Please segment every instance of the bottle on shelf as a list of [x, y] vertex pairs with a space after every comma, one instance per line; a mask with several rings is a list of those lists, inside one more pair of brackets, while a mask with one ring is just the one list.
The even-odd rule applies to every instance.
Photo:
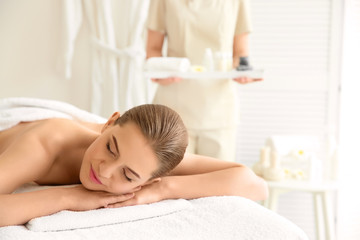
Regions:
[[233, 65], [232, 53], [231, 52], [227, 52], [219, 51], [215, 53], [215, 70], [219, 71], [224, 72], [230, 71], [233, 67], [232, 65]]

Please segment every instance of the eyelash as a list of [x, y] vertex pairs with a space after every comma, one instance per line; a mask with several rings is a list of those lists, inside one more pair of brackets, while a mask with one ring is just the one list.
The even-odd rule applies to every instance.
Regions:
[[109, 141], [106, 145], [108, 151], [113, 155], [115, 155], [111, 150]]
[[125, 172], [125, 169], [123, 169], [123, 174], [127, 181], [132, 182], [132, 179], [127, 176]]

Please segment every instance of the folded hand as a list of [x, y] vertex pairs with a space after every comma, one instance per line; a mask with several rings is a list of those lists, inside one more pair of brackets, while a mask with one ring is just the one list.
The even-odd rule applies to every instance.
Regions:
[[122, 203], [134, 197], [134, 193], [130, 193], [118, 195], [102, 191], [93, 191], [86, 189], [82, 184], [77, 186], [63, 189], [68, 192], [66, 195], [69, 200], [70, 207], [69, 210], [82, 211], [96, 209], [103, 207], [107, 207], [111, 205]]
[[155, 78], [151, 79], [152, 81], [161, 85], [165, 85], [163, 86], [178, 82], [182, 79], [178, 77], [170, 77], [168, 78]]
[[106, 207], [110, 208], [114, 208], [128, 206], [138, 205], [143, 204], [147, 204], [157, 202], [163, 200], [162, 187], [162, 181], [157, 181], [142, 187], [141, 190], [137, 191], [133, 197], [121, 202], [110, 204]]
[[233, 80], [238, 83], [243, 84], [251, 83], [252, 82], [263, 81], [263, 79], [261, 78], [254, 78], [244, 77], [240, 77], [238, 78], [234, 78]]

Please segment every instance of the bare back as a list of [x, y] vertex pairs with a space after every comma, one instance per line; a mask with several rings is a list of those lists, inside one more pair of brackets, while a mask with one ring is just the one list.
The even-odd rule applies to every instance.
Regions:
[[90, 144], [95, 140], [99, 133], [99, 124], [83, 123], [65, 119], [49, 119], [33, 122], [21, 123], [7, 130], [0, 132], [0, 193], [10, 193], [23, 184], [34, 181], [40, 184], [72, 184], [79, 183], [79, 172], [83, 155]]

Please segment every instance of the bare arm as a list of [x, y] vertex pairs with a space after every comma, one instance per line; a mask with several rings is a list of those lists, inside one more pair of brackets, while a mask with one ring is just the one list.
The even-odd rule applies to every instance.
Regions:
[[63, 200], [63, 196], [62, 192], [55, 188], [53, 189], [49, 189], [32, 192], [23, 193], [15, 194], [4, 194], [0, 195], [0, 216], [1, 214], [0, 223], [0, 227], [4, 226], [13, 225], [23, 224], [27, 222], [33, 218], [51, 214], [66, 208]]
[[[249, 55], [249, 44], [248, 33], [244, 33], [242, 34], [236, 35], [234, 36], [233, 49], [233, 67], [235, 68], [239, 65], [239, 61], [240, 57], [248, 57]], [[240, 77], [241, 78], [236, 78], [233, 80], [241, 84], [244, 84], [263, 80], [262, 78], [258, 78]]]
[[234, 67], [238, 66], [240, 57], [245, 57], [249, 56], [249, 52], [248, 35], [250, 34], [246, 33], [242, 33], [244, 34], [235, 35], [234, 37], [233, 44], [233, 65]]
[[146, 57], [147, 59], [153, 57], [161, 57], [162, 55], [162, 49], [164, 41], [165, 35], [162, 33], [157, 31], [149, 30], [148, 29], [147, 36]]
[[187, 154], [184, 159], [172, 173], [172, 176], [163, 179], [163, 180], [168, 188], [167, 194], [169, 194], [168, 198], [185, 198], [189, 199], [210, 196], [218, 196], [222, 195], [241, 196], [254, 200], [264, 200], [267, 196], [267, 186], [265, 181], [254, 174], [250, 169], [243, 165], [237, 163], [221, 161], [209, 157]]
[[177, 199], [182, 198], [187, 199], [191, 199], [210, 196], [240, 196], [255, 200], [264, 200], [268, 194], [268, 190], [266, 182], [261, 178], [257, 176], [248, 168], [240, 164], [218, 160], [208, 157], [190, 154], [186, 154], [184, 160], [173, 170], [169, 176], [164, 177], [159, 181], [144, 186], [140, 191], [136, 192], [134, 198], [124, 202], [111, 205], [110, 207], [118, 207], [155, 202], [166, 199]]
[[33, 218], [52, 214], [64, 210], [69, 210], [82, 211], [95, 209], [108, 206], [108, 205], [125, 201], [133, 197], [133, 193], [121, 195], [116, 195], [105, 192], [95, 191], [90, 191], [86, 189], [81, 185], [71, 187], [60, 187], [52, 188], [31, 192], [12, 194], [0, 194], [0, 227], [4, 226], [24, 224]]

